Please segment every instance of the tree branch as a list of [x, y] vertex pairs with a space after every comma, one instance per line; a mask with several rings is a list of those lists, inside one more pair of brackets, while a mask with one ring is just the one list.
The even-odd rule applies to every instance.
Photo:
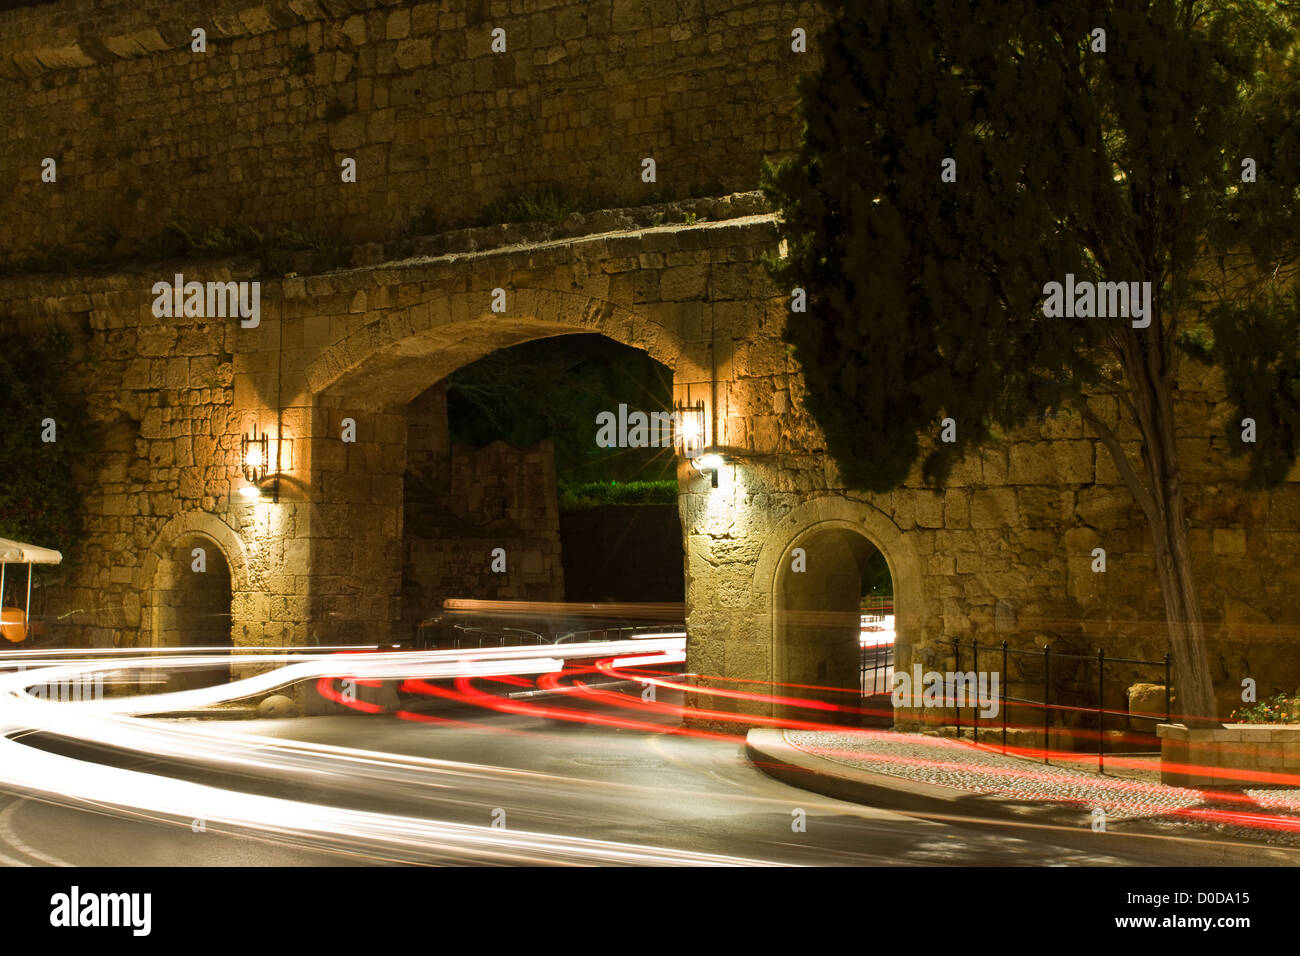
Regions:
[[1076, 400], [1076, 406], [1085, 420], [1110, 453], [1120, 474], [1136, 501], [1153, 524], [1157, 521], [1158, 514], [1155, 499], [1151, 490], [1137, 473], [1122, 446], [1116, 434], [1095, 412], [1089, 405], [1086, 398], [1079, 396]]

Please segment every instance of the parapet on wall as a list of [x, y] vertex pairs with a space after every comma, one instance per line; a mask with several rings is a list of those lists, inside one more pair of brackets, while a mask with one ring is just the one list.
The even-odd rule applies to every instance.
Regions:
[[[466, 0], [394, 5], [372, 0], [298, 0], [137, 3], [63, 0], [0, 13], [0, 95], [6, 105], [6, 131], [0, 142], [0, 216], [9, 227], [0, 239], [0, 256], [15, 256], [61, 245], [127, 253], [172, 220], [315, 231], [342, 240], [369, 241], [405, 233], [418, 212], [423, 232], [475, 215], [487, 201], [530, 187], [558, 182], [580, 201], [602, 197], [622, 205], [754, 187], [763, 155], [780, 156], [798, 146], [794, 77], [815, 67], [815, 53], [794, 53], [790, 33], [798, 26], [814, 37], [824, 17], [816, 3], [763, 0], [567, 0]], [[356, 183], [341, 182], [341, 161], [356, 160]], [[206, 30], [206, 53], [192, 52], [192, 30]], [[42, 160], [56, 160], [56, 182], [42, 182]], [[493, 53], [491, 31], [505, 29], [506, 52]], [[656, 182], [641, 179], [645, 157], [656, 162]]]

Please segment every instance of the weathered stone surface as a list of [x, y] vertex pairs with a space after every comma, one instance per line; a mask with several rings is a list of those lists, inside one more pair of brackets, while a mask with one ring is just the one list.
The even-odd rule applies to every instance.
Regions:
[[298, 710], [293, 700], [289, 697], [277, 694], [267, 697], [257, 705], [257, 716], [264, 718], [281, 718], [297, 716]]
[[[405, 500], [408, 465], [432, 467], [414, 400], [454, 370], [497, 348], [549, 335], [592, 331], [646, 352], [673, 369], [675, 400], [718, 394], [718, 441], [737, 451], [716, 488], [684, 462], [679, 470], [692, 671], [765, 681], [785, 667], [846, 668], [844, 647], [811, 649], [807, 661], [788, 661], [787, 603], [809, 588], [782, 577], [796, 543], [824, 534], [814, 549], [851, 567], [864, 540], [882, 549], [896, 578], [900, 664], [992, 627], [1014, 644], [1074, 633], [1125, 656], [1160, 657], [1164, 640], [1149, 535], [1109, 456], [1070, 414], [1046, 419], [966, 457], [944, 489], [923, 488], [919, 473], [887, 496], [848, 491], [806, 407], [806, 386], [780, 336], [788, 306], [758, 261], [777, 250], [775, 225], [754, 195], [716, 196], [636, 208], [652, 188], [678, 196], [754, 186], [761, 154], [780, 156], [798, 145], [794, 73], [817, 66], [787, 55], [791, 17], [814, 33], [823, 15], [815, 5], [724, 0], [710, 8], [718, 29], [688, 29], [656, 5], [552, 3], [510, 13], [508, 54], [489, 53], [487, 31], [463, 0], [406, 9], [377, 1], [213, 9], [212, 53], [200, 61], [173, 41], [164, 6], [109, 4], [93, 18], [103, 43], [89, 45], [62, 28], [64, 4], [21, 8], [0, 16], [0, 82], [10, 114], [0, 158], [17, 170], [55, 141], [107, 175], [60, 175], [59, 201], [78, 215], [54, 215], [36, 178], [22, 175], [0, 199], [4, 254], [83, 239], [89, 223], [122, 223], [128, 248], [162, 226], [141, 211], [203, 210], [203, 221], [316, 230], [353, 243], [352, 270], [264, 282], [262, 326], [243, 330], [235, 320], [155, 319], [149, 286], [174, 268], [0, 279], [0, 315], [17, 324], [51, 318], [87, 340], [100, 365], [75, 368], [89, 406], [114, 424], [85, 505], [87, 565], [71, 579], [65, 609], [106, 608], [100, 616], [67, 618], [81, 641], [145, 646], [177, 639], [171, 615], [180, 552], [206, 541], [229, 562], [234, 641], [376, 640], [410, 625], [412, 611], [450, 588], [535, 597], [561, 588], [548, 529], [528, 522], [546, 485], [530, 452], [450, 465], [446, 499], [482, 519], [506, 499], [501, 539], [522, 579], [495, 583], [481, 571], [487, 539], [412, 531]], [[1260, 672], [1300, 685], [1300, 665], [1282, 629], [1300, 615], [1300, 472], [1268, 494], [1232, 490], [1240, 472], [1220, 434], [1227, 417], [1221, 380], [1188, 362], [1179, 411], [1187, 425], [1189, 534], [1222, 689]], [[509, 224], [405, 237], [412, 213], [428, 204], [442, 223], [477, 214], [487, 200], [548, 182], [580, 183], [593, 194], [628, 196], [626, 208], [568, 215], [560, 224]], [[284, 429], [280, 503], [242, 498], [241, 435]], [[636, 179], [647, 142], [670, 118], [693, 134], [658, 147], [659, 186]], [[249, 275], [250, 264], [207, 260], [176, 267], [202, 279]], [[363, 176], [342, 187], [332, 146], [358, 158]], [[509, 289], [511, 307], [499, 315], [487, 305], [494, 287]], [[1091, 571], [1092, 547], [1107, 549], [1108, 573]], [[310, 69], [293, 68], [294, 48], [307, 42]], [[746, 83], [735, 84], [735, 62], [752, 64]], [[1113, 401], [1097, 396], [1103, 420], [1116, 415]], [[341, 441], [345, 418], [356, 426], [356, 442]], [[1137, 462], [1131, 431], [1119, 432]]]
[[[800, 57], [789, 52], [790, 23], [798, 22], [814, 37], [826, 15], [816, 3], [728, 0], [716, 5], [718, 29], [688, 24], [670, 7], [627, 0], [599, 9], [571, 0], [485, 14], [467, 0], [453, 0], [439, 9], [395, 7], [386, 0], [241, 6], [223, 2], [207, 13], [208, 53], [188, 49], [192, 10], [177, 0], [156, 5], [70, 0], [70, 9], [40, 4], [7, 11], [0, 24], [0, 85], [7, 111], [0, 167], [29, 169], [56, 144], [72, 166], [59, 168], [59, 200], [78, 215], [51, 215], [37, 175], [20, 176], [0, 196], [3, 256], [86, 242], [105, 224], [114, 223], [128, 247], [158, 232], [169, 214], [191, 213], [195, 221], [314, 231], [359, 242], [397, 238], [415, 214], [429, 205], [445, 225], [473, 216], [490, 200], [539, 185], [580, 183], [584, 194], [636, 198], [658, 189], [678, 197], [756, 188], [762, 156], [789, 154], [799, 142], [794, 79], [817, 64], [816, 44]], [[358, 159], [359, 179], [340, 188], [337, 150]], [[640, 183], [641, 160], [651, 154], [659, 164], [659, 186]], [[506, 28], [507, 52], [490, 51], [492, 25]], [[646, 144], [671, 121], [692, 135], [659, 137], [653, 151]], [[719, 278], [718, 299], [736, 295], [725, 276]], [[746, 82], [736, 83], [737, 63], [746, 65]], [[81, 162], [94, 164], [92, 176], [76, 171]], [[94, 24], [79, 34], [68, 23]]]

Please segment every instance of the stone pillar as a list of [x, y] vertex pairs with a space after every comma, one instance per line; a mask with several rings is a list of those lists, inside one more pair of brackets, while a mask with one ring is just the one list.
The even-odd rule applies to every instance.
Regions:
[[312, 431], [310, 495], [312, 506], [309, 589], [312, 640], [321, 644], [369, 644], [391, 642], [401, 610], [402, 530], [402, 480], [406, 458], [406, 422], [403, 410], [378, 411], [321, 404], [314, 410]]

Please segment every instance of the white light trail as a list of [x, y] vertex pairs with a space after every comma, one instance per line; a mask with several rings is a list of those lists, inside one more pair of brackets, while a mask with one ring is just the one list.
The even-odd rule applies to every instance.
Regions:
[[230, 663], [278, 665], [274, 669], [217, 686], [171, 693], [59, 703], [34, 697], [27, 690], [35, 685], [92, 679], [108, 672], [151, 672], [213, 665], [212, 655], [184, 654], [165, 658], [63, 651], [46, 654], [47, 666], [39, 666], [41, 655], [24, 657], [25, 670], [0, 675], [0, 787], [53, 802], [184, 824], [202, 818], [210, 830], [220, 826], [259, 833], [280, 842], [365, 853], [376, 858], [418, 862], [492, 861], [525, 864], [750, 865], [768, 861], [642, 845], [447, 822], [270, 797], [76, 759], [23, 745], [20, 736], [34, 731], [181, 763], [269, 772], [350, 774], [367, 787], [386, 781], [412, 788], [450, 788], [455, 775], [505, 775], [525, 782], [544, 783], [550, 775], [249, 735], [233, 739], [199, 723], [168, 723], [134, 716], [192, 710], [245, 699], [299, 682], [329, 677], [362, 680], [436, 679], [556, 673], [566, 660], [634, 654], [619, 663], [665, 663], [684, 659], [684, 636], [651, 637], [573, 645], [311, 656], [283, 653], [230, 659]]

